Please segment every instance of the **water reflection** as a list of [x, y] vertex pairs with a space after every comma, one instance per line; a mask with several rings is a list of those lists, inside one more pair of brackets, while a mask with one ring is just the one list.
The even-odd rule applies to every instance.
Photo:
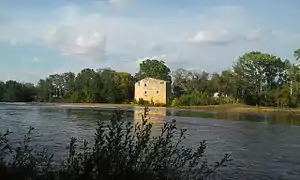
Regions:
[[270, 114], [250, 113], [241, 113], [225, 112], [227, 111], [221, 112], [211, 112], [192, 110], [173, 110], [173, 113], [169, 113], [169, 115], [171, 115], [183, 117], [195, 117], [202, 118], [217, 119], [228, 120], [241, 121], [260, 122], [264, 122], [270, 124], [276, 124], [295, 125], [300, 125], [300, 114], [290, 113], [276, 113]]
[[[153, 135], [158, 135], [165, 119], [167, 114], [167, 108], [163, 107], [158, 107], [160, 108], [150, 108], [149, 117], [148, 123], [152, 123], [153, 126], [152, 131]], [[134, 113], [134, 119], [133, 117], [134, 123], [138, 123], [142, 122], [142, 116], [144, 113], [144, 108], [138, 107], [136, 107], [133, 109]]]

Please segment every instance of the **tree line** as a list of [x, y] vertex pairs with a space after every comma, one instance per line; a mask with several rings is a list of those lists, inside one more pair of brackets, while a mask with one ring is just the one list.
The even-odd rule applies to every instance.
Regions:
[[[166, 64], [162, 60], [147, 59], [141, 62], [139, 70], [135, 75], [125, 72], [119, 72], [109, 69], [92, 69], [86, 68], [77, 74], [70, 72], [59, 74], [54, 74], [44, 79], [42, 79], [35, 85], [28, 83], [19, 83], [15, 81], [0, 82], [0, 101], [7, 101], [11, 102], [18, 101], [63, 102], [102, 103], [128, 103], [134, 101], [134, 83], [143, 78], [148, 77], [156, 78], [168, 81], [172, 84], [172, 94], [170, 98], [171, 105], [206, 105], [234, 103], [243, 103], [248, 105], [286, 107], [300, 107], [300, 66], [291, 62], [290, 60], [284, 60], [276, 56], [271, 54], [254, 51], [248, 52], [239, 57], [232, 67], [219, 73], [215, 73], [209, 74], [208, 72], [190, 71], [180, 68], [172, 72]], [[294, 56], [296, 60], [300, 60], [300, 49], [294, 51]]]

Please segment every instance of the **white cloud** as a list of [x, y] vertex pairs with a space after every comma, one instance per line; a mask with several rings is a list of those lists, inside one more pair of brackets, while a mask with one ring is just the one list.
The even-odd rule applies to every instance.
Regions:
[[36, 57], [34, 57], [29, 61], [34, 63], [38, 63], [42, 62], [42, 60]]
[[43, 38], [44, 41], [53, 47], [59, 49], [62, 55], [75, 57], [86, 60], [99, 61], [104, 61], [103, 56], [105, 52], [106, 44], [106, 38], [101, 32], [101, 25], [102, 19], [100, 14], [96, 13], [90, 13], [86, 14], [81, 11], [78, 7], [71, 6], [60, 9], [57, 13], [60, 15], [58, 23], [52, 25], [45, 34]]
[[202, 30], [197, 33], [190, 41], [202, 44], [212, 44], [214, 45], [227, 44], [232, 42], [238, 38], [238, 35], [226, 29], [221, 29], [223, 30]]
[[136, 0], [109, 0], [110, 4], [117, 7], [124, 7], [126, 5], [131, 4]]
[[211, 9], [202, 15], [201, 23], [196, 33], [191, 35], [188, 39], [189, 43], [190, 42], [201, 44], [212, 45], [227, 45], [236, 41], [240, 40], [242, 32], [247, 25], [245, 24], [245, 20], [247, 16], [244, 9], [240, 7], [236, 6], [220, 6]]
[[246, 32], [245, 38], [247, 41], [251, 41], [258, 40], [263, 37], [263, 36], [265, 32], [260, 28], [255, 28], [257, 29], [254, 29], [250, 31], [247, 33]]

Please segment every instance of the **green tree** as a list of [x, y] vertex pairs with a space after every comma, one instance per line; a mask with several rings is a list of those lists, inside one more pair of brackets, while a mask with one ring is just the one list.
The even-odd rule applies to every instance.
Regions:
[[235, 96], [236, 94], [235, 81], [235, 77], [233, 72], [231, 71], [233, 70], [223, 70], [219, 78], [219, 84], [218, 88], [221, 95], [226, 96]]
[[173, 76], [173, 91], [176, 97], [178, 97], [183, 94], [189, 94], [195, 92], [206, 92], [208, 87], [208, 78], [209, 74], [206, 72], [198, 72], [194, 71], [194, 72], [186, 70], [182, 68], [181, 68], [174, 71]]
[[7, 83], [1, 83], [0, 86], [1, 95], [0, 96], [1, 100], [7, 102], [27, 102], [32, 101], [35, 99], [36, 93], [35, 88], [33, 84], [27, 83], [23, 84], [16, 81], [10, 80], [8, 81], [5, 82]]
[[147, 59], [140, 63], [139, 73], [138, 71], [135, 76], [136, 80], [139, 80], [148, 77], [160, 79], [165, 80], [169, 82], [171, 82], [170, 70], [166, 65], [164, 61], [162, 61], [151, 59]]
[[241, 99], [243, 99], [245, 103], [252, 105], [262, 105], [265, 99], [268, 92], [269, 91], [275, 88], [276, 89], [278, 78], [282, 73], [285, 66], [284, 62], [282, 62], [280, 58], [269, 54], [258, 52], [250, 52], [246, 53], [238, 59], [237, 63], [233, 66], [234, 72], [236, 78], [237, 88], [240, 92], [238, 93]]
[[87, 69], [83, 69], [77, 76], [75, 80], [75, 91], [77, 95], [77, 99], [76, 100], [80, 102], [95, 102], [95, 93], [93, 93], [93, 89], [94, 83], [97, 79], [97, 75], [95, 71], [93, 69], [85, 68]]
[[103, 83], [102, 93], [104, 97], [104, 102], [109, 103], [114, 103], [121, 102], [122, 100], [122, 96], [121, 91], [119, 86], [120, 84], [120, 78], [116, 72], [112, 70], [108, 69], [105, 69], [101, 71], [101, 75], [100, 76], [101, 80]]
[[179, 68], [172, 73], [173, 77], [173, 85], [172, 83], [173, 88], [173, 92], [175, 96], [175, 97], [179, 97], [184, 94], [188, 93], [190, 91], [189, 82], [191, 79], [191, 75], [193, 75], [189, 71], [182, 68]]
[[52, 101], [52, 97], [54, 90], [53, 84], [52, 83], [50, 79], [48, 78], [44, 79], [46, 80], [40, 79], [36, 88], [37, 94], [37, 100], [43, 102], [50, 102]]
[[24, 83], [26, 84], [22, 84], [21, 90], [19, 91], [21, 91], [19, 95], [21, 97], [18, 97], [19, 101], [24, 102], [30, 102], [36, 100], [37, 92], [35, 87], [34, 84], [30, 83]]
[[298, 49], [294, 51], [294, 57], [297, 59], [295, 60], [299, 60], [300, 58], [300, 49]]
[[122, 98], [121, 98], [123, 102], [129, 102], [133, 100], [134, 98], [134, 78], [130, 73], [124, 72], [120, 72], [116, 75], [119, 76], [119, 88], [121, 92]]
[[4, 82], [0, 81], [0, 102], [3, 100], [4, 88], [5, 85]]
[[220, 86], [221, 78], [219, 74], [217, 73], [213, 73], [211, 76], [211, 77], [208, 82], [208, 87], [207, 89], [210, 94], [213, 94], [220, 91]]
[[70, 98], [71, 94], [75, 91], [75, 77], [76, 77], [74, 73], [72, 72], [66, 72], [61, 75], [63, 83], [62, 84], [62, 98], [66, 101]]

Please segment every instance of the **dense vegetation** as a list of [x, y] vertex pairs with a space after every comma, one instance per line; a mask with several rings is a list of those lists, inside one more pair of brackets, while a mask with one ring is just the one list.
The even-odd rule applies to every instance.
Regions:
[[[235, 103], [237, 102], [249, 105], [283, 107], [300, 107], [300, 67], [288, 60], [283, 60], [279, 57], [270, 54], [258, 52], [248, 52], [238, 58], [236, 62], [231, 69], [225, 70], [220, 73], [213, 73], [190, 71], [181, 68], [172, 72], [163, 61], [147, 59], [140, 64], [140, 70], [134, 76], [129, 73], [123, 72], [119, 72], [109, 69], [83, 69], [80, 73], [76, 74], [70, 72], [51, 75], [45, 79], [41, 79], [36, 86], [29, 84], [21, 84], [14, 81], [9, 81], [5, 83], [0, 83], [0, 101], [23, 101], [62, 102], [120, 103], [126, 103], [133, 102], [134, 92], [134, 83], [139, 80], [145, 77], [151, 77], [166, 80], [172, 83], [172, 92], [171, 102], [173, 106], [184, 105], [209, 105]], [[294, 58], [299, 61], [300, 53], [300, 49], [294, 51]]]
[[165, 123], [158, 136], [151, 136], [152, 124], [148, 123], [148, 117], [149, 109], [145, 108], [141, 123], [134, 124], [131, 122], [126, 122], [122, 120], [122, 112], [118, 111], [112, 115], [109, 123], [105, 124], [101, 120], [96, 129], [94, 142], [92, 148], [86, 141], [80, 151], [77, 146], [76, 139], [72, 138], [70, 143], [69, 154], [65, 161], [60, 166], [53, 165], [52, 159], [53, 155], [44, 149], [42, 150], [36, 146], [32, 146], [31, 135], [32, 127], [20, 145], [14, 146], [9, 141], [10, 132], [8, 131], [4, 134], [0, 134], [0, 180], [27, 180], [31, 179], [36, 180], [91, 180], [97, 179], [110, 180], [133, 180], [137, 179], [150, 180], [172, 180], [205, 179], [215, 174], [218, 169], [225, 166], [230, 159], [229, 155], [225, 154], [221, 161], [210, 165], [207, 161], [205, 156], [206, 144], [205, 140], [201, 142], [194, 149], [185, 147], [182, 143], [185, 134], [185, 130], [178, 130], [175, 121]]

